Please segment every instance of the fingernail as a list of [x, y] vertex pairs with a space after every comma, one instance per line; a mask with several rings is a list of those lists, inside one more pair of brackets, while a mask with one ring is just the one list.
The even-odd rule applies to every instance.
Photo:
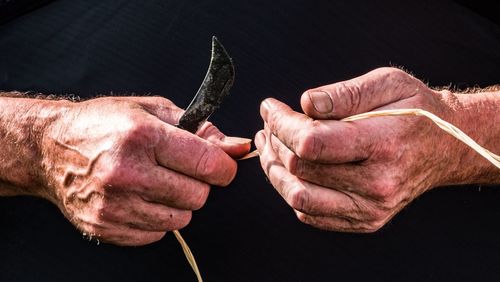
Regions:
[[261, 130], [256, 134], [255, 139], [255, 144], [257, 148], [257, 149], [261, 148], [266, 141], [266, 137], [264, 132], [265, 131]]
[[261, 116], [265, 122], [267, 119], [268, 113], [270, 106], [270, 105], [267, 99], [261, 103], [260, 112]]
[[228, 143], [235, 144], [239, 145], [248, 144], [252, 142], [252, 139], [245, 138], [239, 137], [225, 137], [224, 141]]
[[322, 91], [318, 91], [314, 92], [309, 92], [309, 97], [314, 108], [317, 112], [322, 113], [330, 113], [333, 109], [333, 105], [330, 97], [326, 92]]

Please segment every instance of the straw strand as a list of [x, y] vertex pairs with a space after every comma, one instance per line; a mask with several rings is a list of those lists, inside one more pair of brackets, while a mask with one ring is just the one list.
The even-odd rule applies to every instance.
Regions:
[[427, 111], [420, 109], [398, 109], [396, 110], [386, 110], [370, 112], [360, 114], [349, 117], [341, 120], [344, 121], [354, 121], [368, 118], [372, 117], [393, 116], [411, 115], [420, 116], [424, 116], [428, 118], [443, 130], [453, 136], [467, 145], [489, 161], [498, 168], [500, 169], [500, 156], [497, 155], [486, 149], [482, 147], [466, 134], [455, 126], [445, 121], [433, 114]]
[[181, 235], [179, 231], [174, 229], [173, 233], [181, 246], [185, 256], [194, 272], [195, 272], [198, 282], [202, 282], [203, 280], [195, 259], [188, 245]]
[[[397, 116], [409, 115], [420, 116], [425, 116], [447, 133], [453, 136], [467, 145], [486, 159], [495, 166], [500, 169], [500, 156], [497, 155], [482, 147], [465, 133], [455, 126], [443, 120], [430, 112], [420, 109], [398, 109], [394, 110], [386, 110], [367, 112], [348, 117], [341, 120], [347, 122], [365, 119], [374, 117]], [[239, 159], [243, 160], [259, 156], [258, 150], [256, 150]]]

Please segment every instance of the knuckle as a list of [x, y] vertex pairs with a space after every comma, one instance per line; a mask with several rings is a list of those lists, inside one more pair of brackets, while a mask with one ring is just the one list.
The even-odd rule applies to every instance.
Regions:
[[142, 145], [151, 143], [156, 144], [159, 139], [159, 132], [148, 122], [144, 122], [141, 118], [137, 118], [132, 116], [133, 117], [129, 117], [129, 123], [122, 134], [121, 142], [125, 144], [140, 144]]
[[337, 91], [336, 94], [345, 104], [345, 109], [350, 113], [355, 113], [359, 112], [359, 108], [361, 104], [361, 91], [358, 85], [354, 84], [348, 84], [344, 82], [339, 84], [341, 85], [340, 86]]
[[143, 106], [149, 112], [153, 112], [161, 109], [170, 107], [173, 103], [168, 99], [161, 96], [149, 96], [145, 97], [140, 97], [140, 102]]
[[134, 138], [137, 136], [139, 136], [147, 131], [147, 129], [144, 123], [136, 120], [132, 117], [128, 118], [130, 119], [129, 124], [125, 131], [125, 137], [130, 138]]
[[224, 134], [218, 130], [218, 129], [212, 122], [206, 121], [202, 126], [196, 133], [199, 136], [210, 141], [214, 139], [219, 140], [223, 138]]
[[93, 219], [96, 224], [101, 225], [111, 220], [115, 220], [121, 215], [117, 211], [116, 203], [112, 200], [104, 192], [104, 195], [100, 197], [98, 201], [93, 202], [94, 208]]
[[321, 139], [316, 132], [315, 127], [317, 127], [314, 121], [312, 128], [304, 130], [300, 135], [296, 149], [296, 153], [299, 158], [311, 161], [315, 161], [319, 159], [321, 155], [323, 145]]
[[288, 169], [291, 174], [297, 176], [301, 176], [302, 170], [303, 170], [302, 167], [300, 160], [298, 156], [294, 154], [289, 154], [288, 158], [286, 158], [285, 163], [285, 165]]
[[386, 68], [382, 68], [380, 75], [381, 75], [381, 79], [387, 81], [391, 81], [392, 83], [396, 83], [396, 85], [405, 85], [409, 83], [415, 82], [418, 80], [403, 70], [398, 68], [390, 67]]
[[398, 68], [394, 67], [382, 67], [374, 70], [375, 73], [383, 77], [399, 77], [408, 76], [408, 74], [404, 71]]
[[283, 122], [286, 117], [286, 115], [283, 111], [275, 110], [270, 112], [270, 124], [276, 126], [278, 129]]
[[380, 201], [384, 203], [389, 203], [393, 199], [398, 188], [398, 185], [394, 181], [385, 179], [387, 180], [380, 180], [375, 182], [372, 187], [372, 195], [375, 199]]
[[112, 193], [121, 190], [124, 182], [130, 180], [131, 175], [129, 170], [123, 166], [127, 165], [123, 162], [115, 162], [104, 168], [99, 173], [99, 179], [102, 190], [106, 193]]
[[152, 96], [147, 98], [155, 105], [161, 105], [163, 106], [172, 104], [172, 103], [169, 99], [159, 96]]
[[391, 72], [389, 74], [393, 79], [400, 80], [407, 80], [411, 77], [409, 74], [402, 70], [397, 68], [393, 68]]
[[305, 188], [301, 186], [297, 186], [299, 187], [292, 188], [289, 193], [288, 196], [289, 203], [292, 208], [296, 210], [301, 211], [307, 212], [309, 210], [310, 206], [310, 195], [309, 191]]
[[104, 206], [106, 205], [100, 205], [96, 207], [96, 208], [93, 215], [93, 221], [98, 224], [100, 224], [106, 221], [111, 217], [111, 213], [107, 207]]
[[218, 168], [217, 162], [209, 160], [214, 160], [216, 156], [214, 156], [213, 150], [211, 150], [208, 146], [206, 147], [205, 147], [200, 155], [196, 169], [196, 176], [198, 176], [204, 178], [208, 177], [217, 172]]
[[200, 184], [197, 188], [195, 194], [192, 198], [192, 203], [191, 209], [193, 210], [197, 210], [201, 208], [205, 204], [209, 194], [210, 188], [211, 187], [207, 184]]
[[311, 224], [311, 217], [308, 215], [304, 213], [300, 212], [296, 212], [296, 215], [299, 221], [305, 224]]
[[210, 144], [205, 147], [199, 158], [195, 171], [195, 177], [208, 180], [212, 184], [224, 186], [228, 185], [232, 180], [235, 177], [237, 168], [236, 162], [232, 161], [228, 161], [228, 158], [222, 150]]
[[83, 215], [86, 219], [87, 222], [95, 226], [100, 226], [104, 222], [105, 222], [108, 217], [109, 209], [109, 203], [105, 200], [103, 195], [99, 193], [90, 193], [90, 195], [85, 199], [87, 207], [86, 211]]
[[111, 189], [113, 188], [113, 184], [115, 180], [120, 178], [121, 174], [121, 170], [119, 166], [113, 165], [111, 165], [101, 171], [100, 178], [101, 180], [104, 184], [104, 189]]

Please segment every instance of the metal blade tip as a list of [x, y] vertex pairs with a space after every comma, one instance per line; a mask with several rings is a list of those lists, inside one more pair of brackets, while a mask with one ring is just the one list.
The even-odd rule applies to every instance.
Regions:
[[212, 38], [212, 49], [219, 48], [219, 49], [223, 49], [225, 52], [225, 49], [218, 39], [216, 38], [218, 37], [214, 36]]

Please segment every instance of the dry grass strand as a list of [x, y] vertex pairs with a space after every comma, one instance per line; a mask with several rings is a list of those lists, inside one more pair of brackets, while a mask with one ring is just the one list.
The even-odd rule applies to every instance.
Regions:
[[183, 238], [178, 230], [174, 230], [173, 233], [181, 246], [185, 256], [194, 272], [195, 272], [198, 282], [202, 282], [203, 280], [200, 272], [195, 259], [188, 245], [184, 239]]
[[[481, 146], [457, 127], [429, 112], [421, 109], [396, 109], [394, 110], [387, 110], [367, 112], [348, 117], [341, 120], [347, 122], [376, 117], [399, 116], [410, 115], [427, 117], [429, 119], [439, 127], [446, 132], [461, 141], [485, 158], [495, 166], [500, 169], [500, 156], [497, 155]], [[256, 150], [239, 159], [239, 160], [243, 160], [256, 157], [260, 154]]]
[[486, 149], [482, 147], [478, 144], [471, 138], [457, 127], [445, 121], [433, 114], [424, 110], [420, 109], [398, 109], [394, 110], [386, 110], [369, 112], [356, 115], [346, 118], [342, 119], [342, 121], [354, 121], [373, 117], [396, 116], [409, 115], [420, 116], [424, 116], [428, 118], [439, 127], [446, 132], [464, 143], [474, 150], [489, 161], [498, 168], [500, 169], [500, 156], [497, 155]]

